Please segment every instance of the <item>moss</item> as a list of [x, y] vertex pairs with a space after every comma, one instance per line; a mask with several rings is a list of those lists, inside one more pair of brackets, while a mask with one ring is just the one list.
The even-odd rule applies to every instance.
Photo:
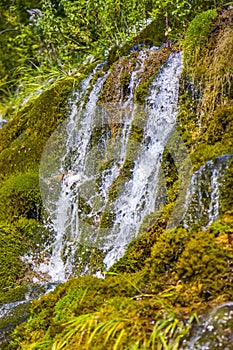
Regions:
[[[176, 266], [178, 278], [186, 283], [192, 281], [193, 284], [200, 284], [201, 288], [200, 293], [205, 295], [208, 291], [210, 298], [225, 290], [231, 291], [231, 277], [230, 279], [231, 269], [230, 262], [233, 258], [232, 249], [225, 248], [217, 242], [214, 233], [211, 229], [207, 232], [202, 232], [196, 233], [194, 237], [191, 237]], [[222, 235], [226, 235], [225, 231]]]
[[220, 195], [221, 203], [221, 209], [222, 213], [224, 213], [228, 211], [231, 211], [233, 207], [233, 190], [232, 192], [233, 184], [233, 162], [232, 158], [229, 162], [229, 165], [227, 169], [226, 170], [225, 175], [223, 180], [223, 184], [221, 190], [221, 197]]
[[3, 288], [13, 287], [16, 283], [20, 281], [27, 268], [23, 262], [21, 258], [26, 253], [42, 249], [44, 242], [47, 238], [45, 232], [46, 234], [46, 229], [39, 225], [37, 221], [30, 219], [30, 220], [22, 218], [11, 224], [0, 222], [0, 226], [1, 244], [0, 248], [1, 252], [0, 256], [1, 278], [0, 286]]
[[6, 350], [10, 349], [10, 339], [15, 327], [19, 324], [26, 321], [28, 319], [30, 312], [29, 313], [30, 308], [30, 304], [31, 303], [27, 302], [26, 303], [22, 303], [14, 307], [14, 309], [9, 313], [1, 317], [0, 323], [1, 333], [1, 348], [2, 350]]
[[[128, 51], [127, 56], [122, 57], [111, 66], [110, 73], [103, 86], [103, 90], [100, 96], [99, 101], [102, 103], [108, 103], [125, 102], [129, 96], [130, 92], [129, 83], [130, 85], [131, 75], [137, 66], [138, 62], [140, 58], [140, 52], [132, 52], [131, 55]], [[171, 52], [171, 49], [164, 47], [163, 49], [155, 51], [148, 51], [147, 56], [142, 67], [143, 69], [137, 76], [140, 82], [135, 90], [134, 95], [135, 102], [140, 104], [144, 104], [144, 100], [150, 84], [153, 79], [156, 75], [160, 66], [165, 63], [168, 57]]]
[[209, 160], [222, 155], [228, 154], [232, 154], [233, 150], [232, 146], [228, 146], [223, 144], [219, 142], [217, 142], [213, 145], [204, 144], [200, 144], [196, 150], [190, 155], [194, 171], [195, 170], [197, 170], [200, 166], [204, 164]]
[[184, 52], [184, 57], [187, 70], [192, 70], [193, 65], [195, 62], [195, 58], [197, 54], [197, 51], [201, 45], [203, 45], [207, 42], [210, 31], [211, 25], [214, 20], [217, 16], [217, 12], [214, 8], [214, 10], [209, 10], [197, 15], [190, 24], [186, 34], [183, 46]]
[[39, 186], [39, 179], [37, 173], [27, 172], [29, 173], [21, 174], [17, 175], [10, 178], [4, 182], [0, 190], [0, 220], [10, 222], [22, 217], [29, 219], [33, 219], [40, 220], [41, 216], [41, 200]]
[[[168, 192], [168, 202], [160, 212], [150, 214], [144, 221], [138, 238], [131, 242], [124, 256], [110, 270], [115, 273], [122, 273], [122, 276], [106, 276], [105, 280], [89, 276], [72, 279], [59, 287], [53, 292], [34, 302], [31, 311], [31, 316], [27, 324], [20, 325], [15, 333], [12, 348], [28, 347], [34, 344], [38, 348], [51, 348], [55, 341], [57, 346], [66, 338], [68, 349], [95, 347], [96, 349], [118, 347], [123, 349], [152, 348], [152, 342], [148, 344], [148, 338], [153, 330], [153, 324], [162, 321], [167, 322], [167, 318], [175, 314], [168, 312], [170, 306], [180, 312], [179, 317], [184, 312], [190, 313], [211, 302], [230, 299], [232, 295], [232, 262], [233, 258], [232, 237], [233, 228], [231, 194], [223, 205], [225, 216], [205, 231], [194, 230], [190, 233], [180, 227], [170, 231], [165, 230], [177, 196], [177, 170], [168, 151], [163, 154], [163, 166]], [[224, 56], [223, 48], [229, 46], [230, 30], [226, 30], [227, 20], [231, 11], [220, 14], [210, 28], [210, 21], [203, 24], [203, 18], [212, 19], [215, 15], [214, 11], [198, 18], [202, 31], [197, 33], [193, 23], [186, 38], [186, 61], [199, 60], [200, 64], [195, 67], [195, 82], [190, 84], [190, 76], [184, 75], [183, 80], [182, 104], [179, 118], [181, 125], [182, 136], [190, 150], [195, 169], [214, 156], [233, 152], [231, 139], [232, 129], [232, 111], [230, 86], [227, 82], [230, 67], [229, 63], [222, 79], [215, 84], [207, 70], [216, 66], [216, 61]], [[114, 222], [113, 202], [124, 189], [124, 185], [131, 177], [133, 166], [143, 139], [143, 130], [141, 122], [134, 124], [130, 135], [126, 159], [119, 176], [110, 191], [109, 203], [101, 221], [100, 227], [104, 232], [109, 231]], [[112, 65], [111, 72], [105, 84], [101, 102], [114, 102], [125, 101], [129, 94], [129, 76], [136, 66], [138, 52], [132, 52], [128, 57], [124, 57]], [[21, 226], [21, 230], [14, 225], [3, 226], [2, 233], [6, 242], [3, 250], [15, 264], [12, 268], [12, 274], [6, 271], [4, 286], [13, 285], [22, 271], [19, 256], [29, 248], [24, 240], [30, 236], [29, 242], [33, 245], [32, 233], [24, 222]], [[3, 156], [12, 159], [13, 147], [23, 153], [24, 137], [22, 130], [28, 130], [28, 140], [32, 142], [33, 134], [28, 128], [29, 120], [23, 116], [18, 119], [19, 127], [12, 123], [12, 134], [8, 140], [3, 139]], [[156, 53], [146, 63], [136, 95], [137, 102], [143, 102], [150, 80], [165, 56], [169, 54], [170, 50], [164, 50], [161, 57]], [[89, 249], [81, 244], [76, 256], [84, 252], [85, 260], [92, 266], [89, 271], [102, 271], [102, 251]], [[120, 135], [122, 125], [111, 120], [105, 131], [97, 127], [91, 141], [91, 146], [98, 146], [98, 134], [105, 135], [109, 132], [114, 136]], [[225, 178], [224, 196], [232, 192], [232, 165], [231, 163]], [[8, 198], [6, 189], [10, 183], [7, 179], [13, 168], [8, 171], [5, 166], [3, 176], [4, 195]], [[108, 169], [112, 162], [111, 156], [108, 160], [100, 158], [98, 169]], [[117, 47], [111, 58], [112, 63], [123, 51]], [[88, 214], [91, 209], [81, 199], [80, 206]], [[39, 157], [30, 156], [30, 164], [37, 166]], [[216, 90], [209, 100], [207, 85]], [[163, 346], [154, 333], [153, 345]], [[190, 43], [195, 37], [201, 34], [201, 42]], [[23, 176], [27, 173], [27, 164], [22, 162]], [[111, 325], [115, 326], [112, 338], [108, 336]], [[54, 127], [50, 125], [46, 134], [43, 143]], [[19, 215], [28, 221], [28, 213], [24, 212]], [[12, 238], [19, 235], [22, 243], [19, 250], [19, 241]], [[204, 101], [208, 107], [202, 110], [200, 101]], [[218, 22], [225, 21], [222, 27], [215, 29]], [[30, 128], [34, 128], [37, 141], [36, 123], [32, 123]], [[204, 59], [205, 53], [210, 53], [210, 61]], [[130, 48], [128, 43], [125, 49], [128, 55]], [[157, 299], [159, 293], [164, 293], [164, 297]], [[196, 51], [191, 52], [191, 43]], [[80, 265], [81, 274], [85, 268]], [[54, 123], [55, 114], [51, 112]], [[83, 328], [79, 333], [80, 323]], [[54, 105], [54, 113], [58, 111]], [[32, 113], [25, 110], [26, 115]], [[65, 115], [61, 115], [60, 122]], [[166, 322], [166, 326], [173, 328]]]
[[2, 289], [8, 286], [13, 286], [20, 275], [22, 270], [23, 264], [20, 259], [20, 255], [26, 251], [26, 243], [22, 241], [21, 237], [14, 226], [1, 223], [0, 225], [1, 245], [0, 250], [1, 248], [0, 260], [1, 272], [0, 285]]
[[133, 50], [134, 46], [137, 45], [140, 47], [140, 44], [143, 48], [146, 47], [159, 46], [166, 41], [165, 30], [165, 23], [164, 19], [162, 15], [158, 15], [156, 19], [150, 23], [142, 30], [129, 42], [125, 43], [122, 47], [116, 46], [112, 47], [108, 55], [108, 61], [109, 67], [121, 57], [129, 55], [130, 51]]
[[104, 229], [110, 230], [113, 226], [115, 218], [115, 215], [113, 209], [112, 210], [110, 209], [111, 205], [107, 210], [106, 208], [102, 215], [100, 225], [100, 229]]
[[144, 268], [147, 262], [147, 260], [151, 255], [151, 250], [158, 238], [162, 233], [165, 229], [171, 213], [173, 208], [173, 204], [169, 204], [164, 206], [162, 210], [154, 213], [152, 213], [146, 216], [140, 228], [139, 232], [138, 237], [130, 242], [123, 257], [114, 263], [114, 265], [109, 270], [116, 273], [136, 273]]
[[223, 144], [227, 146], [232, 146], [233, 142], [232, 140], [233, 130], [233, 106], [229, 105], [225, 105], [221, 106], [218, 106], [214, 112], [207, 130], [203, 137], [208, 144], [213, 144], [217, 142], [221, 142], [221, 144]]
[[49, 137], [62, 121], [64, 121], [67, 116], [67, 111], [66, 102], [73, 88], [75, 80], [74, 78], [67, 78], [60, 82], [49, 90], [44, 92], [24, 108], [19, 111], [0, 132], [0, 166], [1, 170], [0, 181], [18, 172], [25, 172], [29, 169], [33, 169], [37, 172], [42, 152]]
[[170, 202], [174, 202], [176, 198], [177, 194], [177, 189], [176, 191], [177, 186], [178, 176], [178, 172], [176, 167], [175, 162], [171, 154], [168, 150], [165, 149], [165, 150], [162, 157], [162, 162], [161, 167], [163, 171], [164, 176], [165, 176], [167, 192], [167, 201]]
[[161, 290], [168, 288], [173, 289], [177, 291], [176, 302], [183, 305], [187, 305], [194, 304], [203, 300], [214, 299], [220, 294], [230, 295], [232, 292], [231, 277], [233, 253], [233, 249], [228, 237], [232, 229], [232, 222], [223, 218], [218, 223], [214, 223], [207, 231], [202, 231], [191, 234], [184, 230], [179, 228], [169, 232], [165, 231], [157, 240], [152, 248], [151, 257], [148, 259], [144, 277], [149, 285], [151, 279], [151, 288]]
[[[181, 228], [157, 234], [148, 253], [144, 264], [139, 267], [136, 274], [132, 275], [132, 270], [124, 275], [106, 276], [104, 280], [92, 276], [75, 279], [73, 278], [64, 284], [57, 287], [54, 292], [44, 296], [39, 300], [33, 302], [30, 320], [18, 327], [13, 336], [12, 350], [22, 342], [26, 345], [37, 343], [38, 347], [49, 349], [55, 341], [60, 342], [67, 334], [67, 345], [69, 349], [75, 348], [78, 342], [81, 349], [86, 348], [88, 339], [94, 339], [95, 347], [100, 349], [106, 339], [98, 330], [105, 326], [116, 325], [118, 331], [124, 330], [126, 336], [119, 340], [120, 348], [125, 349], [125, 344], [140, 344], [147, 349], [151, 348], [148, 342], [155, 323], [160, 320], [161, 315], [164, 322], [167, 316], [179, 322], [171, 308], [179, 314], [179, 319], [188, 312], [218, 298], [227, 299], [232, 295], [232, 286], [231, 279], [232, 271], [233, 249], [232, 245], [228, 240], [229, 232], [232, 232], [233, 224], [232, 215], [228, 214], [204, 232], [202, 231], [191, 234]], [[138, 247], [137, 252], [140, 256], [140, 249], [145, 249], [146, 236], [142, 237], [137, 241], [141, 240], [141, 246], [134, 243], [134, 248]], [[108, 339], [110, 348], [116, 337], [109, 335]], [[81, 326], [86, 330], [80, 339], [79, 329]], [[110, 328], [103, 328], [106, 335]], [[147, 235], [149, 244], [151, 238]]]
[[17, 286], [14, 288], [5, 288], [5, 290], [1, 291], [0, 296], [0, 305], [7, 303], [20, 301], [25, 299], [25, 294], [28, 290], [28, 287], [25, 285], [21, 285], [23, 286]]
[[130, 82], [129, 78], [134, 70], [136, 66], [138, 53], [133, 53], [129, 56], [123, 57], [113, 64], [111, 67], [110, 73], [103, 85], [102, 91], [99, 97], [99, 103], [111, 103], [122, 102], [126, 101], [129, 95], [130, 90], [129, 89], [129, 82]]
[[[232, 144], [232, 92], [230, 75], [232, 70], [232, 35], [233, 25], [231, 8], [218, 10], [218, 15], [212, 23], [207, 35], [202, 43], [192, 41], [192, 30], [195, 35], [195, 19], [190, 26], [190, 45], [200, 45], [197, 52], [190, 50], [190, 58], [193, 63], [186, 67], [182, 77], [180, 93], [181, 93], [180, 100], [181, 108], [178, 117], [178, 130], [181, 134], [182, 139], [190, 150], [190, 154], [194, 169], [198, 168], [211, 158], [225, 154], [233, 153]], [[204, 19], [205, 15], [198, 15], [201, 24], [205, 29]], [[209, 14], [211, 19], [211, 12], [204, 13]]]
[[[80, 276], [85, 274], [86, 275], [94, 275], [98, 272], [102, 272], [101, 273], [105, 270], [103, 261], [104, 257], [104, 252], [96, 247], [90, 246], [90, 244], [86, 245], [84, 244], [80, 244], [75, 252], [73, 267], [75, 272], [75, 275]], [[95, 244], [99, 244], [96, 241]], [[75, 265], [75, 261], [76, 263], [76, 268]]]
[[165, 233], [159, 236], [159, 237], [152, 249], [151, 256], [151, 279], [157, 279], [159, 275], [164, 275], [168, 271], [172, 271], [185, 247], [187, 241], [188, 235], [187, 231], [181, 228], [170, 232], [166, 230], [166, 235]]
[[[87, 341], [91, 348], [94, 343], [95, 348], [99, 349], [103, 349], [103, 343], [107, 344], [108, 348], [113, 348], [116, 339], [114, 335], [118, 336], [119, 332], [124, 328], [125, 336], [120, 340], [120, 349], [125, 349], [127, 345], [140, 344], [149, 350], [151, 342], [150, 335], [156, 322], [161, 325], [164, 320], [170, 318], [179, 323], [174, 314], [169, 311], [170, 304], [163, 295], [156, 296], [140, 294], [135, 294], [139, 291], [125, 278], [108, 276], [104, 281], [93, 277], [83, 277], [76, 280], [73, 279], [63, 285], [58, 287], [54, 292], [49, 295], [42, 297], [41, 300], [33, 303], [31, 316], [27, 324], [19, 326], [14, 335], [14, 342], [11, 343], [11, 349], [16, 348], [21, 343], [26, 345], [30, 343], [36, 343], [39, 348], [50, 348], [54, 341], [60, 342], [65, 336], [67, 340], [67, 348], [71, 349], [75, 349], [78, 343], [80, 349], [87, 349]], [[79, 326], [80, 322], [85, 330], [81, 338], [79, 332]], [[96, 330], [92, 336], [92, 333], [98, 325], [100, 330], [103, 326], [104, 333], [100, 333]], [[111, 328], [113, 326], [114, 333], [109, 335], [105, 338]], [[72, 331], [74, 325], [76, 331]], [[44, 313], [45, 308], [49, 311]], [[93, 344], [91, 340], [94, 336]], [[68, 333], [72, 336], [67, 337]]]

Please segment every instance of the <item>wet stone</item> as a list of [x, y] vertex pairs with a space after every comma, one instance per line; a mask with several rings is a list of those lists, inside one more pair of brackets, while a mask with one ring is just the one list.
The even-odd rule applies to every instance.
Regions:
[[217, 307], [202, 321], [198, 328], [194, 330], [191, 339], [181, 348], [184, 350], [233, 350], [233, 302], [228, 302]]

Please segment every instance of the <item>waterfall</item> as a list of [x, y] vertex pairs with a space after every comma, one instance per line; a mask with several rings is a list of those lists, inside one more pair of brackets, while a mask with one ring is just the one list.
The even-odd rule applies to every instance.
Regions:
[[[132, 239], [136, 237], [145, 216], [149, 214], [155, 210], [156, 195], [162, 154], [172, 132], [176, 121], [179, 78], [182, 68], [181, 53], [172, 53], [150, 85], [149, 93], [144, 106], [138, 106], [133, 103], [134, 92], [141, 80], [147, 51], [143, 50], [138, 57], [138, 64], [130, 77], [129, 92], [126, 100], [120, 104], [99, 105], [98, 100], [102, 87], [108, 76], [109, 72], [96, 79], [94, 72], [80, 84], [79, 88], [74, 94], [69, 118], [51, 137], [44, 151], [41, 163], [40, 174], [42, 195], [54, 235], [44, 252], [48, 257], [37, 267], [37, 271], [48, 274], [52, 281], [63, 281], [73, 275], [90, 272], [91, 254], [102, 257], [105, 268], [109, 268], [113, 263], [123, 255], [127, 246]], [[97, 263], [95, 273], [101, 273]]]
[[213, 222], [217, 220], [220, 212], [220, 192], [222, 181], [230, 159], [233, 155], [225, 155], [209, 161], [201, 167], [193, 174], [190, 185], [187, 191], [186, 199], [185, 204], [185, 213], [183, 222], [185, 228], [190, 228], [195, 225], [202, 229], [206, 228], [212, 224]]

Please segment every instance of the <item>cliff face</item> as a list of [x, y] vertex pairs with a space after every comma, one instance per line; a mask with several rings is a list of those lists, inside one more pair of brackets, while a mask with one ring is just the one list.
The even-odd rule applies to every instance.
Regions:
[[[146, 47], [140, 42], [132, 48], [123, 48], [124, 56], [117, 58], [111, 50], [108, 62], [83, 67], [79, 74], [63, 79], [24, 105], [0, 131], [0, 233], [2, 241], [1, 268], [1, 303], [21, 300], [31, 282], [69, 280], [50, 293], [33, 302], [30, 320], [15, 331], [11, 345], [7, 342], [6, 349], [20, 349], [32, 345], [41, 349], [92, 349], [180, 349], [183, 338], [187, 337], [196, 312], [232, 299], [233, 217], [232, 209], [233, 193], [233, 143], [232, 71], [233, 65], [233, 8], [229, 6], [219, 10], [210, 10], [199, 15], [191, 22], [181, 48], [167, 42], [162, 48]], [[110, 267], [104, 279], [91, 276], [104, 274], [106, 267]], [[180, 54], [183, 50], [183, 69], [181, 77]]]

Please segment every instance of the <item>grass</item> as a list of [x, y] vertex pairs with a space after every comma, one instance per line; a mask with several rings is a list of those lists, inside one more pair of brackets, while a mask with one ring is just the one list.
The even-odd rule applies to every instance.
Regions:
[[[57, 340], [50, 342], [46, 340], [31, 345], [30, 349], [47, 349], [60, 350], [83, 349], [110, 349], [114, 350], [129, 349], [140, 350], [138, 349], [163, 350], [177, 350], [182, 341], [189, 333], [191, 326], [194, 321], [198, 321], [196, 314], [192, 315], [186, 324], [178, 319], [173, 311], [163, 309], [158, 311], [153, 321], [152, 319], [149, 326], [146, 320], [129, 313], [128, 317], [122, 312], [114, 317], [104, 308], [97, 312], [84, 314], [73, 318], [69, 321], [63, 324], [63, 330], [61, 335], [56, 336]], [[164, 305], [163, 299], [153, 296], [158, 304]]]

